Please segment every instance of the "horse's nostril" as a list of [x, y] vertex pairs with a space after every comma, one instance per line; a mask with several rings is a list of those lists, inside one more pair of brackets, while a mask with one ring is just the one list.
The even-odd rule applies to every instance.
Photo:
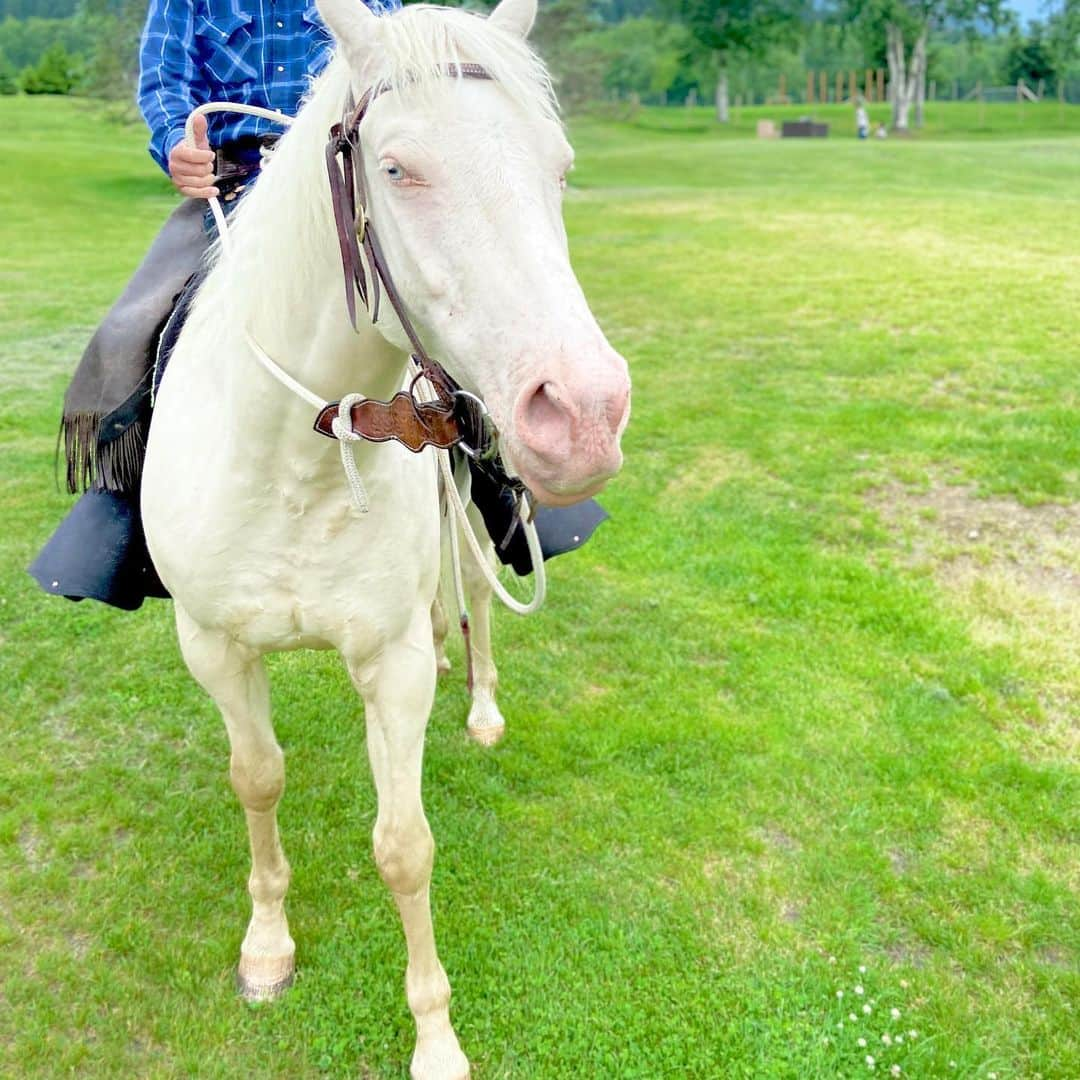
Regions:
[[519, 430], [523, 440], [530, 448], [546, 457], [565, 455], [569, 452], [573, 426], [573, 408], [564, 391], [554, 382], [543, 382], [521, 402], [519, 416]]

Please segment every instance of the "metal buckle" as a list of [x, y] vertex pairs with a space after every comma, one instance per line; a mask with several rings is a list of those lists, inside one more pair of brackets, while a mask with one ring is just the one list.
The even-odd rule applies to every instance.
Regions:
[[469, 446], [463, 439], [458, 446], [466, 456], [477, 461], [487, 461], [495, 457], [498, 452], [499, 433], [486, 405], [480, 397], [466, 390], [459, 388], [451, 392], [456, 406], [458, 398], [467, 402], [467, 414], [470, 421], [475, 421], [483, 439], [483, 445], [476, 447]]

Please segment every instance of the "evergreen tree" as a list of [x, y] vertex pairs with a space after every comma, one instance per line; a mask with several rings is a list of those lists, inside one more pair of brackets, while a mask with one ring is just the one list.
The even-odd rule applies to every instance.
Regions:
[[1049, 80], [1055, 73], [1055, 67], [1050, 48], [1044, 38], [1043, 26], [1038, 22], [1032, 22], [1026, 37], [1014, 32], [1009, 41], [1009, 51], [1006, 59], [1008, 83], [1014, 84], [1022, 79], [1027, 83], [1035, 87], [1041, 80]]
[[69, 94], [75, 86], [77, 79], [74, 60], [59, 42], [49, 48], [36, 66], [24, 69], [20, 79], [22, 90], [28, 94]]
[[3, 52], [0, 52], [0, 96], [7, 96], [16, 94], [18, 91], [18, 84], [17, 75], [14, 67]]

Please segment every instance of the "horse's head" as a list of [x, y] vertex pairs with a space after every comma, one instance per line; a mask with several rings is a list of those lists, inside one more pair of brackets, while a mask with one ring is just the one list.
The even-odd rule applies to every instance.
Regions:
[[[379, 19], [357, 0], [319, 0], [320, 10], [349, 65], [356, 95], [386, 81], [394, 88], [374, 99], [359, 129], [368, 198], [367, 213], [381, 243], [393, 279], [428, 351], [463, 387], [483, 396], [499, 429], [504, 459], [543, 503], [572, 504], [596, 491], [621, 467], [620, 437], [628, 418], [630, 388], [626, 361], [610, 346], [591, 313], [571, 267], [561, 212], [562, 191], [573, 154], [555, 115], [547, 74], [524, 41], [536, 14], [536, 0], [503, 0], [487, 20], [456, 10], [415, 6]], [[457, 62], [480, 63], [493, 77], [490, 82], [439, 75], [440, 67]], [[383, 331], [396, 344], [409, 347], [395, 322]]]

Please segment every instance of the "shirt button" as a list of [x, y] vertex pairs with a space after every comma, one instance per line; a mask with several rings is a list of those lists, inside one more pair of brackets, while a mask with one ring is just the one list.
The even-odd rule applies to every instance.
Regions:
[[279, 28], [283, 28], [285, 26], [284, 25], [283, 21], [278, 20], [275, 25]]
[[284, 66], [280, 65], [276, 68], [278, 72], [284, 72], [285, 70]]

